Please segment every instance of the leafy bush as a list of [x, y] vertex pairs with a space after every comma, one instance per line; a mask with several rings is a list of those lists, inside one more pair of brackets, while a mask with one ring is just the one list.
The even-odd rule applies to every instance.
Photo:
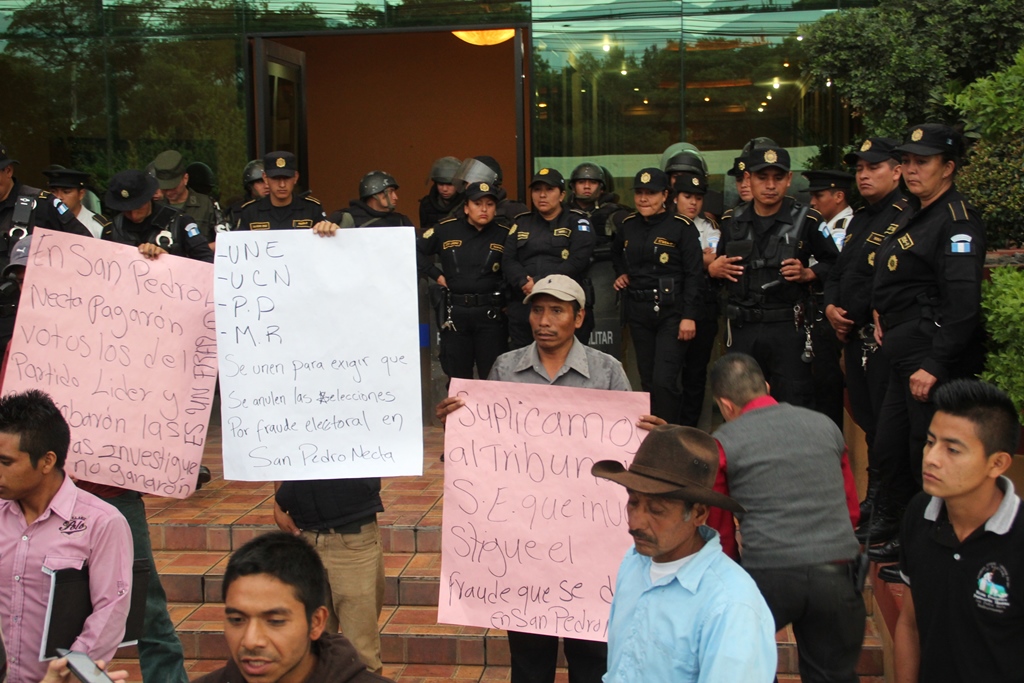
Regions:
[[986, 327], [991, 342], [982, 379], [991, 382], [1008, 393], [1018, 407], [1024, 406], [1024, 367], [1021, 362], [1024, 357], [1024, 270], [1011, 266], [995, 268], [991, 272], [991, 281], [983, 283], [982, 306], [986, 320]]
[[987, 249], [996, 249], [1024, 246], [1024, 136], [1019, 134], [1013, 137], [991, 140], [987, 137], [975, 145], [969, 155], [967, 163], [957, 178], [957, 188], [979, 209], [986, 224]]

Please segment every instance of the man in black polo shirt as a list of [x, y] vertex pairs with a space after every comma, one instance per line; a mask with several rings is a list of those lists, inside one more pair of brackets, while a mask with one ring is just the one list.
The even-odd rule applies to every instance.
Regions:
[[933, 395], [936, 411], [928, 430], [922, 469], [924, 491], [913, 498], [902, 522], [900, 572], [908, 586], [894, 636], [896, 683], [993, 682], [1024, 681], [1024, 515], [1011, 481], [1003, 475], [1009, 468], [1020, 437], [1019, 414], [1009, 397], [995, 387], [977, 380], [960, 379], [941, 386]]

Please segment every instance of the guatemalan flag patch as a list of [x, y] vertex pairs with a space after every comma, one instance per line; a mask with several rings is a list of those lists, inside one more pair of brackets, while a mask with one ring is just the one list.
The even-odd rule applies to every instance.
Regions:
[[950, 249], [953, 254], [969, 254], [973, 253], [972, 240], [972, 236], [965, 234], [959, 234], [951, 236], [950, 240]]

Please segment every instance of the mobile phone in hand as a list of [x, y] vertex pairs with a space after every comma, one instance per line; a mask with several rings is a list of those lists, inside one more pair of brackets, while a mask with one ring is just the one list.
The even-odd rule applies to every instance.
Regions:
[[68, 661], [68, 667], [73, 674], [83, 683], [113, 683], [112, 679], [102, 670], [101, 671], [95, 663], [87, 654], [58, 648], [57, 653], [62, 657], [66, 657]]

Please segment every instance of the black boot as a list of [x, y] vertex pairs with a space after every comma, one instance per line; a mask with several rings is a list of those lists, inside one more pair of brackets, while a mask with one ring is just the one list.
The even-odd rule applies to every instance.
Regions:
[[881, 563], [894, 562], [899, 561], [901, 544], [899, 538], [897, 537], [883, 544], [870, 547], [867, 553], [869, 558], [872, 562]]
[[877, 574], [879, 579], [888, 583], [904, 583], [897, 564], [892, 564], [880, 568]]
[[877, 497], [877, 493], [880, 485], [880, 478], [876, 469], [869, 468], [867, 471], [868, 475], [868, 481], [866, 495], [859, 507], [859, 528], [869, 522], [872, 512], [872, 506]]
[[883, 494], [876, 494], [875, 508], [874, 513], [866, 527], [862, 525], [856, 530], [855, 534], [862, 543], [868, 542], [872, 545], [885, 543], [898, 536], [905, 506], [896, 504], [886, 500], [887, 496]]

